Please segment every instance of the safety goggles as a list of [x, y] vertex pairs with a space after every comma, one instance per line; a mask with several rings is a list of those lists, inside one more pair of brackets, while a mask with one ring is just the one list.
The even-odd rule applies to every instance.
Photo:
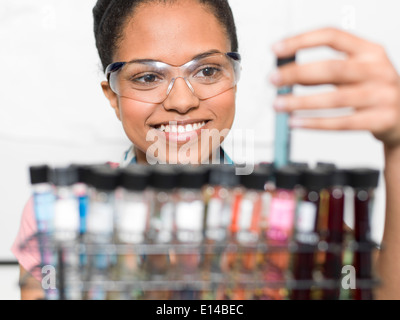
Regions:
[[172, 90], [177, 79], [182, 78], [195, 96], [201, 100], [212, 98], [234, 87], [239, 80], [241, 68], [240, 63], [241, 59], [240, 54], [231, 52], [227, 53], [210, 53], [199, 56], [181, 66], [174, 66], [163, 62], [147, 59], [135, 60], [128, 62], [116, 62], [109, 65], [106, 69], [106, 75], [111, 89], [119, 96], [147, 103], [162, 103], [168, 96]]

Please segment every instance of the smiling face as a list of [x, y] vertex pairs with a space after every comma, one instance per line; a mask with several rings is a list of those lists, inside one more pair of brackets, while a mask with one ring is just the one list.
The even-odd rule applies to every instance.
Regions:
[[[136, 147], [136, 154], [139, 162], [146, 162], [146, 152], [153, 148], [155, 141], [166, 145], [166, 149], [160, 148], [154, 154], [160, 161], [173, 162], [183, 145], [186, 147], [184, 152], [189, 158], [191, 163], [198, 163], [210, 158], [215, 145], [208, 143], [200, 131], [208, 129], [215, 133], [224, 132], [232, 126], [235, 113], [235, 104], [236, 86], [214, 97], [204, 100], [197, 98], [183, 78], [177, 78], [167, 98], [161, 103], [146, 103], [120, 96], [114, 93], [107, 82], [102, 83], [103, 90], [119, 118], [128, 137]], [[125, 62], [135, 60], [147, 59], [159, 61], [175, 66], [180, 66], [190, 61], [198, 55], [212, 51], [224, 53], [231, 51], [231, 45], [225, 30], [209, 8], [193, 0], [180, 0], [170, 3], [150, 3], [139, 5], [125, 25], [122, 38], [114, 56], [114, 62]], [[224, 140], [217, 135], [218, 144]]]

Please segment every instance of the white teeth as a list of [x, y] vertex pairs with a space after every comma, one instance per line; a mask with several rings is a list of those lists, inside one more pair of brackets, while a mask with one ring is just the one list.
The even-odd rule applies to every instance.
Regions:
[[157, 130], [162, 131], [160, 132], [165, 132], [170, 133], [168, 132], [177, 133], [182, 133], [195, 131], [200, 129], [206, 125], [206, 124], [204, 121], [200, 123], [190, 124], [189, 124], [185, 126], [181, 125], [177, 126], [178, 125], [162, 125], [158, 127], [157, 126]]

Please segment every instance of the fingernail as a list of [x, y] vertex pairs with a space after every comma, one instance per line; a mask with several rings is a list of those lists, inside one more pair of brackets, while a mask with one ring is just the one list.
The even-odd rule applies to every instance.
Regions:
[[278, 111], [282, 111], [286, 109], [287, 105], [287, 100], [285, 98], [281, 97], [277, 97], [274, 102], [273, 105], [274, 109]]
[[291, 118], [289, 121], [289, 123], [290, 127], [295, 128], [300, 128], [304, 126], [304, 120], [300, 118]]
[[276, 54], [280, 54], [284, 53], [285, 49], [285, 43], [283, 41], [279, 41], [279, 42], [273, 44], [271, 48], [272, 48], [272, 51]]
[[275, 84], [276, 85], [280, 85], [280, 84], [282, 80], [281, 73], [278, 71], [276, 71], [271, 74], [270, 79], [271, 83]]

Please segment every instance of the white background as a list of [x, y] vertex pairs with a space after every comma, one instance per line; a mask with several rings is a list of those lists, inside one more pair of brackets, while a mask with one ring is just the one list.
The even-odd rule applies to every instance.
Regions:
[[[111, 161], [119, 161], [122, 153], [129, 145], [120, 124], [103, 96], [100, 86], [103, 75], [94, 42], [92, 12], [95, 0], [0, 0], [0, 54], [1, 66], [0, 89], [0, 178], [0, 259], [14, 259], [10, 248], [19, 226], [22, 209], [30, 193], [28, 166], [33, 164], [88, 163]], [[370, 40], [383, 44], [396, 67], [400, 64], [400, 43], [396, 36], [400, 27], [400, 2], [393, 0], [287, 0], [283, 1], [259, 0], [230, 0], [236, 20], [241, 53], [243, 58], [243, 73], [239, 88], [236, 120], [233, 129], [254, 129], [256, 138], [255, 161], [271, 161], [273, 153], [274, 114], [271, 107], [275, 92], [267, 80], [274, 66], [274, 60], [270, 48], [272, 43], [285, 36], [325, 26], [334, 26], [348, 30]], [[337, 132], [295, 131], [293, 138], [293, 160], [306, 162], [327, 161], [343, 166], [371, 166], [383, 170], [382, 145], [366, 132]], [[0, 273], [0, 299], [18, 299], [17, 280], [18, 272], [16, 268], [1, 268]], [[384, 210], [384, 189], [382, 180], [376, 196], [374, 215], [373, 234], [376, 241], [380, 240], [383, 228]], [[299, 53], [299, 62], [335, 57], [336, 53], [326, 48], [315, 49]], [[301, 94], [330, 88], [297, 88], [296, 92]], [[240, 156], [232, 152], [234, 159], [240, 160]]]

